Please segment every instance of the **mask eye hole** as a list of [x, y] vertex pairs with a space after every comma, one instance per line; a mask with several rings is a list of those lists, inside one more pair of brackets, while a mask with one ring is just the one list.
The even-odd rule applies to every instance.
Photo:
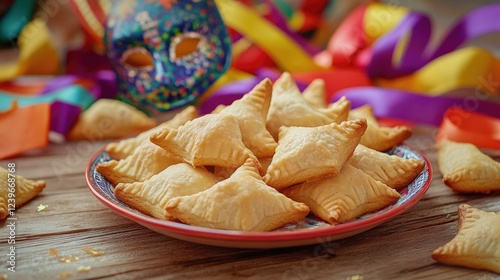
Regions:
[[191, 61], [197, 57], [199, 52], [202, 51], [204, 43], [203, 39], [204, 39], [201, 35], [195, 32], [188, 32], [179, 34], [172, 39], [170, 47], [170, 61], [178, 63]]
[[153, 68], [153, 59], [151, 55], [146, 49], [139, 47], [131, 49], [130, 49], [124, 52], [122, 56], [122, 63], [126, 66], [131, 68], [148, 70]]
[[175, 54], [176, 58], [180, 58], [181, 59], [186, 56], [196, 51], [198, 47], [199, 41], [200, 43], [200, 38], [192, 38], [186, 37], [188, 38], [183, 38], [177, 45], [175, 49]]

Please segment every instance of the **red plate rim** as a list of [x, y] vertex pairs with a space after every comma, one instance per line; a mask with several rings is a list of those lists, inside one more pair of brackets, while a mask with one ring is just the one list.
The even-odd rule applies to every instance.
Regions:
[[427, 172], [429, 172], [428, 180], [424, 184], [416, 195], [405, 203], [394, 207], [383, 213], [364, 219], [350, 222], [329, 227], [313, 229], [307, 229], [291, 231], [261, 232], [247, 232], [230, 230], [214, 229], [189, 225], [176, 222], [160, 220], [124, 207], [117, 205], [110, 201], [98, 191], [96, 186], [90, 174], [90, 169], [92, 164], [99, 155], [104, 151], [104, 147], [94, 154], [87, 165], [85, 174], [87, 185], [93, 194], [105, 205], [115, 212], [122, 216], [145, 226], [160, 228], [166, 231], [182, 235], [213, 240], [222, 240], [248, 242], [292, 241], [304, 240], [332, 235], [336, 235], [372, 227], [384, 222], [402, 213], [410, 208], [418, 202], [425, 194], [431, 185], [433, 172], [432, 167], [428, 159], [423, 153], [409, 145], [405, 144], [399, 146], [406, 146], [423, 158], [426, 164]]

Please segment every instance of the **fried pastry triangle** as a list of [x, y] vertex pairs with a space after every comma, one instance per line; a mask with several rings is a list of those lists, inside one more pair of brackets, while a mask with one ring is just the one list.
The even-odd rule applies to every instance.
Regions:
[[288, 223], [296, 222], [306, 216], [309, 211], [308, 207], [302, 203], [295, 202], [264, 183], [260, 176], [253, 160], [249, 159], [229, 178], [204, 191], [193, 195], [173, 198], [167, 204], [166, 210], [175, 217], [188, 224], [212, 228], [248, 231], [269, 231], [280, 227]]
[[146, 180], [157, 174], [169, 166], [183, 161], [178, 157], [152, 143], [148, 140], [143, 142], [140, 146], [136, 148], [132, 154], [124, 159], [118, 161], [116, 160], [111, 160], [107, 162], [101, 163], [96, 166], [96, 170], [100, 173], [114, 186], [120, 183], [126, 183], [141, 182]]
[[[0, 167], [0, 219], [6, 218], [8, 214], [9, 194], [9, 183], [14, 182], [15, 186], [15, 206], [16, 208], [20, 207], [33, 198], [39, 194], [46, 186], [45, 181], [39, 180], [30, 180], [23, 177], [19, 175], [15, 175]], [[9, 182], [9, 178], [12, 178], [11, 182]]]
[[[232, 115], [220, 114], [208, 114], [188, 122], [177, 129], [171, 129], [167, 128], [161, 131], [151, 135], [151, 141], [169, 152], [182, 158], [185, 162], [190, 163], [193, 167], [202, 166], [216, 166], [232, 168], [236, 168], [242, 165], [248, 158], [252, 158], [257, 164], [259, 162], [254, 155], [243, 143], [240, 129], [238, 121], [236, 117]], [[261, 168], [259, 163], [259, 169]]]
[[305, 100], [296, 84], [289, 73], [285, 72], [280, 77], [273, 85], [273, 89], [271, 103], [267, 117], [267, 128], [276, 140], [278, 138], [279, 128], [282, 126], [298, 126], [311, 127], [329, 124], [335, 122], [339, 123], [344, 120], [339, 117], [337, 110], [329, 108], [323, 109], [318, 109], [312, 106]]
[[146, 130], [156, 126], [156, 121], [132, 106], [118, 100], [110, 99], [99, 99], [94, 104], [81, 114], [75, 125], [74, 125], [66, 138], [73, 140], [83, 139], [92, 140], [99, 140], [107, 138], [114, 138], [123, 137], [132, 133]]
[[126, 183], [120, 183], [114, 188], [114, 193], [118, 199], [143, 213], [159, 219], [170, 220], [174, 218], [166, 211], [165, 207], [168, 201], [174, 197], [194, 194], [205, 190], [211, 187], [219, 181], [217, 177], [202, 167], [194, 168], [190, 165], [186, 163], [180, 163], [169, 166], [165, 169], [144, 182]]
[[246, 147], [250, 149], [257, 158], [266, 157], [271, 157], [274, 153], [277, 143], [266, 128], [266, 118], [270, 104], [273, 84], [270, 79], [265, 79], [257, 85], [256, 85], [254, 89], [248, 93], [244, 95], [241, 99], [234, 101], [231, 105], [227, 106], [219, 111], [220, 114], [229, 114], [235, 116], [238, 120], [242, 136], [242, 140]]
[[360, 170], [346, 163], [339, 175], [327, 177], [322, 179], [293, 186], [283, 191], [284, 194], [294, 200], [302, 202], [309, 206], [309, 207], [314, 214], [330, 224], [336, 224], [346, 222], [354, 219], [369, 212], [381, 209], [395, 202], [400, 196], [398, 192], [384, 184], [375, 180]]
[[302, 93], [303, 96], [307, 103], [312, 106], [319, 109], [322, 108], [326, 108], [328, 105], [326, 99], [326, 92], [325, 83], [323, 79], [314, 79], [309, 85]]
[[348, 119], [348, 117], [351, 107], [351, 102], [344, 96], [343, 95], [340, 99], [335, 102], [328, 105], [327, 109], [321, 109], [323, 110], [327, 110], [335, 113], [337, 117], [337, 121], [335, 122], [339, 123]]
[[355, 120], [342, 122], [340, 125], [335, 123], [316, 127], [282, 127], [280, 130], [279, 139], [275, 154], [267, 170], [264, 180], [268, 185], [280, 190], [295, 184], [324, 177], [338, 174], [344, 164], [349, 158], [358, 144], [366, 128], [366, 122], [363, 118]]
[[417, 175], [421, 172], [425, 165], [423, 161], [416, 159], [408, 159], [396, 156], [397, 155], [391, 155], [368, 148], [360, 144], [356, 148], [353, 155], [349, 161], [349, 164], [361, 170], [374, 179], [383, 183], [394, 189], [399, 189], [404, 187], [414, 180]]
[[438, 145], [438, 162], [440, 170], [443, 176], [443, 182], [455, 192], [464, 193], [487, 193], [500, 190], [500, 164], [485, 154], [480, 151], [477, 147], [472, 144], [456, 142], [444, 139]]
[[500, 212], [488, 212], [480, 210], [466, 204], [461, 204], [458, 209], [458, 233], [452, 240], [443, 246], [433, 251], [432, 258], [441, 263], [491, 271], [500, 275]]
[[377, 120], [374, 115], [372, 107], [369, 105], [365, 105], [350, 111], [348, 119], [363, 118], [367, 120], [368, 127], [360, 142], [363, 145], [369, 148], [379, 151], [384, 151], [397, 145], [412, 136], [412, 131], [408, 126], [385, 127], [380, 127]]
[[164, 122], [152, 128], [137, 135], [136, 137], [124, 139], [118, 142], [113, 142], [108, 144], [105, 149], [112, 159], [118, 160], [123, 159], [132, 154], [135, 149], [144, 141], [149, 141], [150, 135], [156, 132], [160, 131], [165, 128], [177, 128], [182, 125], [188, 121], [198, 117], [198, 113], [197, 109], [193, 106], [189, 106], [184, 109], [178, 113], [170, 120]]

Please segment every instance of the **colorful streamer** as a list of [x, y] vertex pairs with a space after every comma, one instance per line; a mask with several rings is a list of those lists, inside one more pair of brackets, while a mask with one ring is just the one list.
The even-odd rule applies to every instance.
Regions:
[[0, 159], [10, 157], [29, 150], [44, 147], [48, 144], [48, 137], [50, 121], [50, 105], [46, 103], [37, 104], [29, 107], [19, 108], [15, 102], [6, 112], [0, 112]]
[[473, 111], [456, 108], [451, 108], [445, 112], [443, 120], [436, 137], [437, 142], [443, 139], [448, 139], [459, 142], [471, 143], [479, 147], [485, 148], [500, 149], [500, 118], [494, 118], [490, 116]]
[[485, 100], [486, 98], [482, 94], [477, 96], [469, 95], [465, 97], [443, 96], [436, 96], [434, 97], [419, 93], [376, 87], [357, 87], [339, 91], [329, 102], [334, 102], [344, 95], [351, 103], [353, 108], [366, 104], [370, 104], [374, 108], [374, 113], [377, 117], [402, 119], [416, 123], [439, 126], [445, 113], [449, 108], [456, 107], [472, 110], [500, 118], [500, 103]]
[[19, 60], [13, 63], [5, 65], [0, 65], [2, 69], [0, 72], [0, 82], [11, 80], [19, 76], [26, 75], [50, 75], [57, 74], [60, 70], [60, 59], [58, 54], [51, 41], [49, 31], [47, 27], [43, 21], [39, 19], [35, 19], [24, 27], [18, 38], [19, 54]]

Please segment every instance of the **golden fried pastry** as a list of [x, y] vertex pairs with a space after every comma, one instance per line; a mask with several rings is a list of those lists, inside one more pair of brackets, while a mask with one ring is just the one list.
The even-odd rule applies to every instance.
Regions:
[[293, 201], [264, 183], [259, 174], [255, 161], [249, 159], [228, 179], [220, 182], [206, 190], [192, 195], [173, 198], [167, 203], [166, 209], [173, 216], [187, 224], [212, 228], [233, 230], [252, 231], [269, 231], [280, 227], [288, 223], [296, 222], [308, 215], [309, 209], [305, 204]]
[[189, 106], [184, 109], [178, 113], [170, 120], [164, 122], [152, 128], [137, 135], [136, 137], [124, 139], [118, 142], [113, 142], [108, 144], [105, 149], [112, 159], [118, 160], [123, 159], [132, 154], [135, 149], [144, 141], [149, 141], [150, 135], [156, 132], [160, 131], [165, 128], [177, 128], [182, 125], [188, 121], [198, 117], [198, 113], [197, 109], [193, 106]]
[[144, 182], [126, 183], [120, 183], [114, 188], [114, 193], [118, 199], [143, 213], [159, 219], [168, 220], [173, 220], [173, 217], [166, 211], [165, 207], [168, 201], [174, 197], [194, 194], [205, 190], [211, 187], [219, 181], [217, 177], [202, 167], [194, 168], [190, 165], [186, 163], [180, 163], [169, 166], [165, 169]]
[[340, 125], [335, 123], [327, 125], [315, 127], [282, 127], [280, 130], [279, 139], [275, 154], [263, 180], [269, 185], [280, 190], [295, 184], [312, 180], [327, 176], [335, 175], [339, 173], [342, 167], [352, 154], [359, 142], [366, 128], [366, 122], [363, 118], [355, 120], [342, 122]]
[[322, 109], [318, 109], [312, 106], [305, 100], [296, 84], [289, 73], [285, 72], [281, 76], [273, 85], [273, 89], [271, 103], [267, 117], [267, 128], [274, 138], [278, 139], [279, 128], [282, 126], [296, 126], [311, 127], [329, 124], [335, 122], [339, 123], [344, 120], [339, 117], [337, 111], [330, 108]]
[[312, 106], [319, 109], [322, 108], [326, 108], [328, 105], [326, 99], [326, 92], [325, 83], [323, 79], [314, 79], [309, 85], [302, 93], [303, 96], [307, 103]]
[[360, 144], [356, 148], [353, 155], [348, 163], [364, 172], [374, 179], [383, 183], [394, 189], [399, 189], [405, 187], [414, 180], [417, 175], [421, 172], [425, 165], [423, 161], [416, 159], [408, 159], [396, 156], [397, 155], [391, 155], [368, 148]]
[[401, 196], [397, 191], [380, 182], [375, 180], [360, 170], [348, 164], [346, 164], [338, 175], [296, 185], [289, 188], [282, 192], [293, 200], [302, 202], [309, 206], [311, 212], [325, 221], [331, 224], [336, 224], [346, 222], [354, 219], [369, 212], [381, 209], [395, 202]]
[[151, 128], [156, 125], [156, 121], [132, 106], [118, 100], [110, 99], [99, 99], [81, 114], [79, 118], [68, 134], [67, 138], [71, 140], [85, 139], [90, 140], [99, 140], [107, 138], [115, 138], [127, 136], [135, 132], [143, 131]]
[[[258, 164], [258, 160], [250, 150], [246, 148], [243, 142], [238, 120], [235, 116], [223, 114], [208, 114], [188, 122], [177, 129], [171, 129], [167, 128], [159, 132], [152, 134], [150, 140], [169, 152], [182, 158], [184, 162], [190, 163], [193, 167], [204, 166], [216, 166], [232, 168], [236, 168], [242, 165], [248, 158], [252, 158]], [[259, 169], [261, 168], [259, 163]]]
[[8, 216], [9, 204], [9, 178], [11, 178], [11, 182], [15, 183], [15, 206], [16, 208], [20, 207], [33, 198], [39, 194], [46, 186], [45, 181], [39, 180], [31, 180], [27, 179], [22, 176], [10, 173], [5, 169], [0, 167], [0, 219], [4, 219]]
[[488, 270], [500, 275], [500, 212], [488, 212], [480, 210], [466, 204], [461, 204], [458, 209], [459, 220], [458, 221], [458, 233], [450, 242], [432, 252], [432, 258], [439, 262], [444, 264], [462, 266], [471, 268]]
[[443, 176], [443, 182], [455, 192], [464, 193], [488, 193], [500, 190], [500, 164], [482, 152], [472, 144], [456, 142], [444, 139], [438, 145], [438, 162], [440, 170]]
[[112, 160], [98, 164], [95, 169], [100, 173], [114, 186], [120, 183], [126, 183], [141, 182], [146, 180], [157, 174], [169, 166], [183, 161], [180, 158], [159, 147], [148, 140], [143, 142], [140, 146], [136, 148], [132, 154], [126, 158], [118, 161], [116, 160]]
[[407, 126], [385, 127], [380, 127], [377, 120], [374, 115], [372, 107], [369, 105], [365, 105], [349, 111], [349, 119], [364, 118], [367, 120], [368, 127], [360, 142], [363, 145], [369, 148], [379, 151], [385, 151], [399, 144], [410, 137], [411, 137], [412, 133], [411, 129]]
[[223, 109], [227, 107], [227, 106], [223, 104], [219, 104], [219, 105], [209, 113], [213, 114], [217, 114], [220, 113]]
[[344, 96], [343, 96], [338, 100], [328, 105], [328, 106], [326, 110], [328, 110], [335, 113], [337, 117], [337, 121], [335, 122], [339, 123], [339, 121], [344, 121], [348, 119], [348, 117], [351, 107], [351, 102]]
[[270, 79], [265, 79], [253, 88], [253, 90], [246, 94], [240, 99], [234, 101], [231, 105], [227, 106], [219, 111], [220, 114], [229, 114], [235, 116], [238, 120], [242, 136], [242, 140], [246, 147], [250, 149], [257, 158], [266, 157], [272, 157], [277, 144], [276, 142], [266, 128], [266, 118], [270, 104], [273, 84]]

